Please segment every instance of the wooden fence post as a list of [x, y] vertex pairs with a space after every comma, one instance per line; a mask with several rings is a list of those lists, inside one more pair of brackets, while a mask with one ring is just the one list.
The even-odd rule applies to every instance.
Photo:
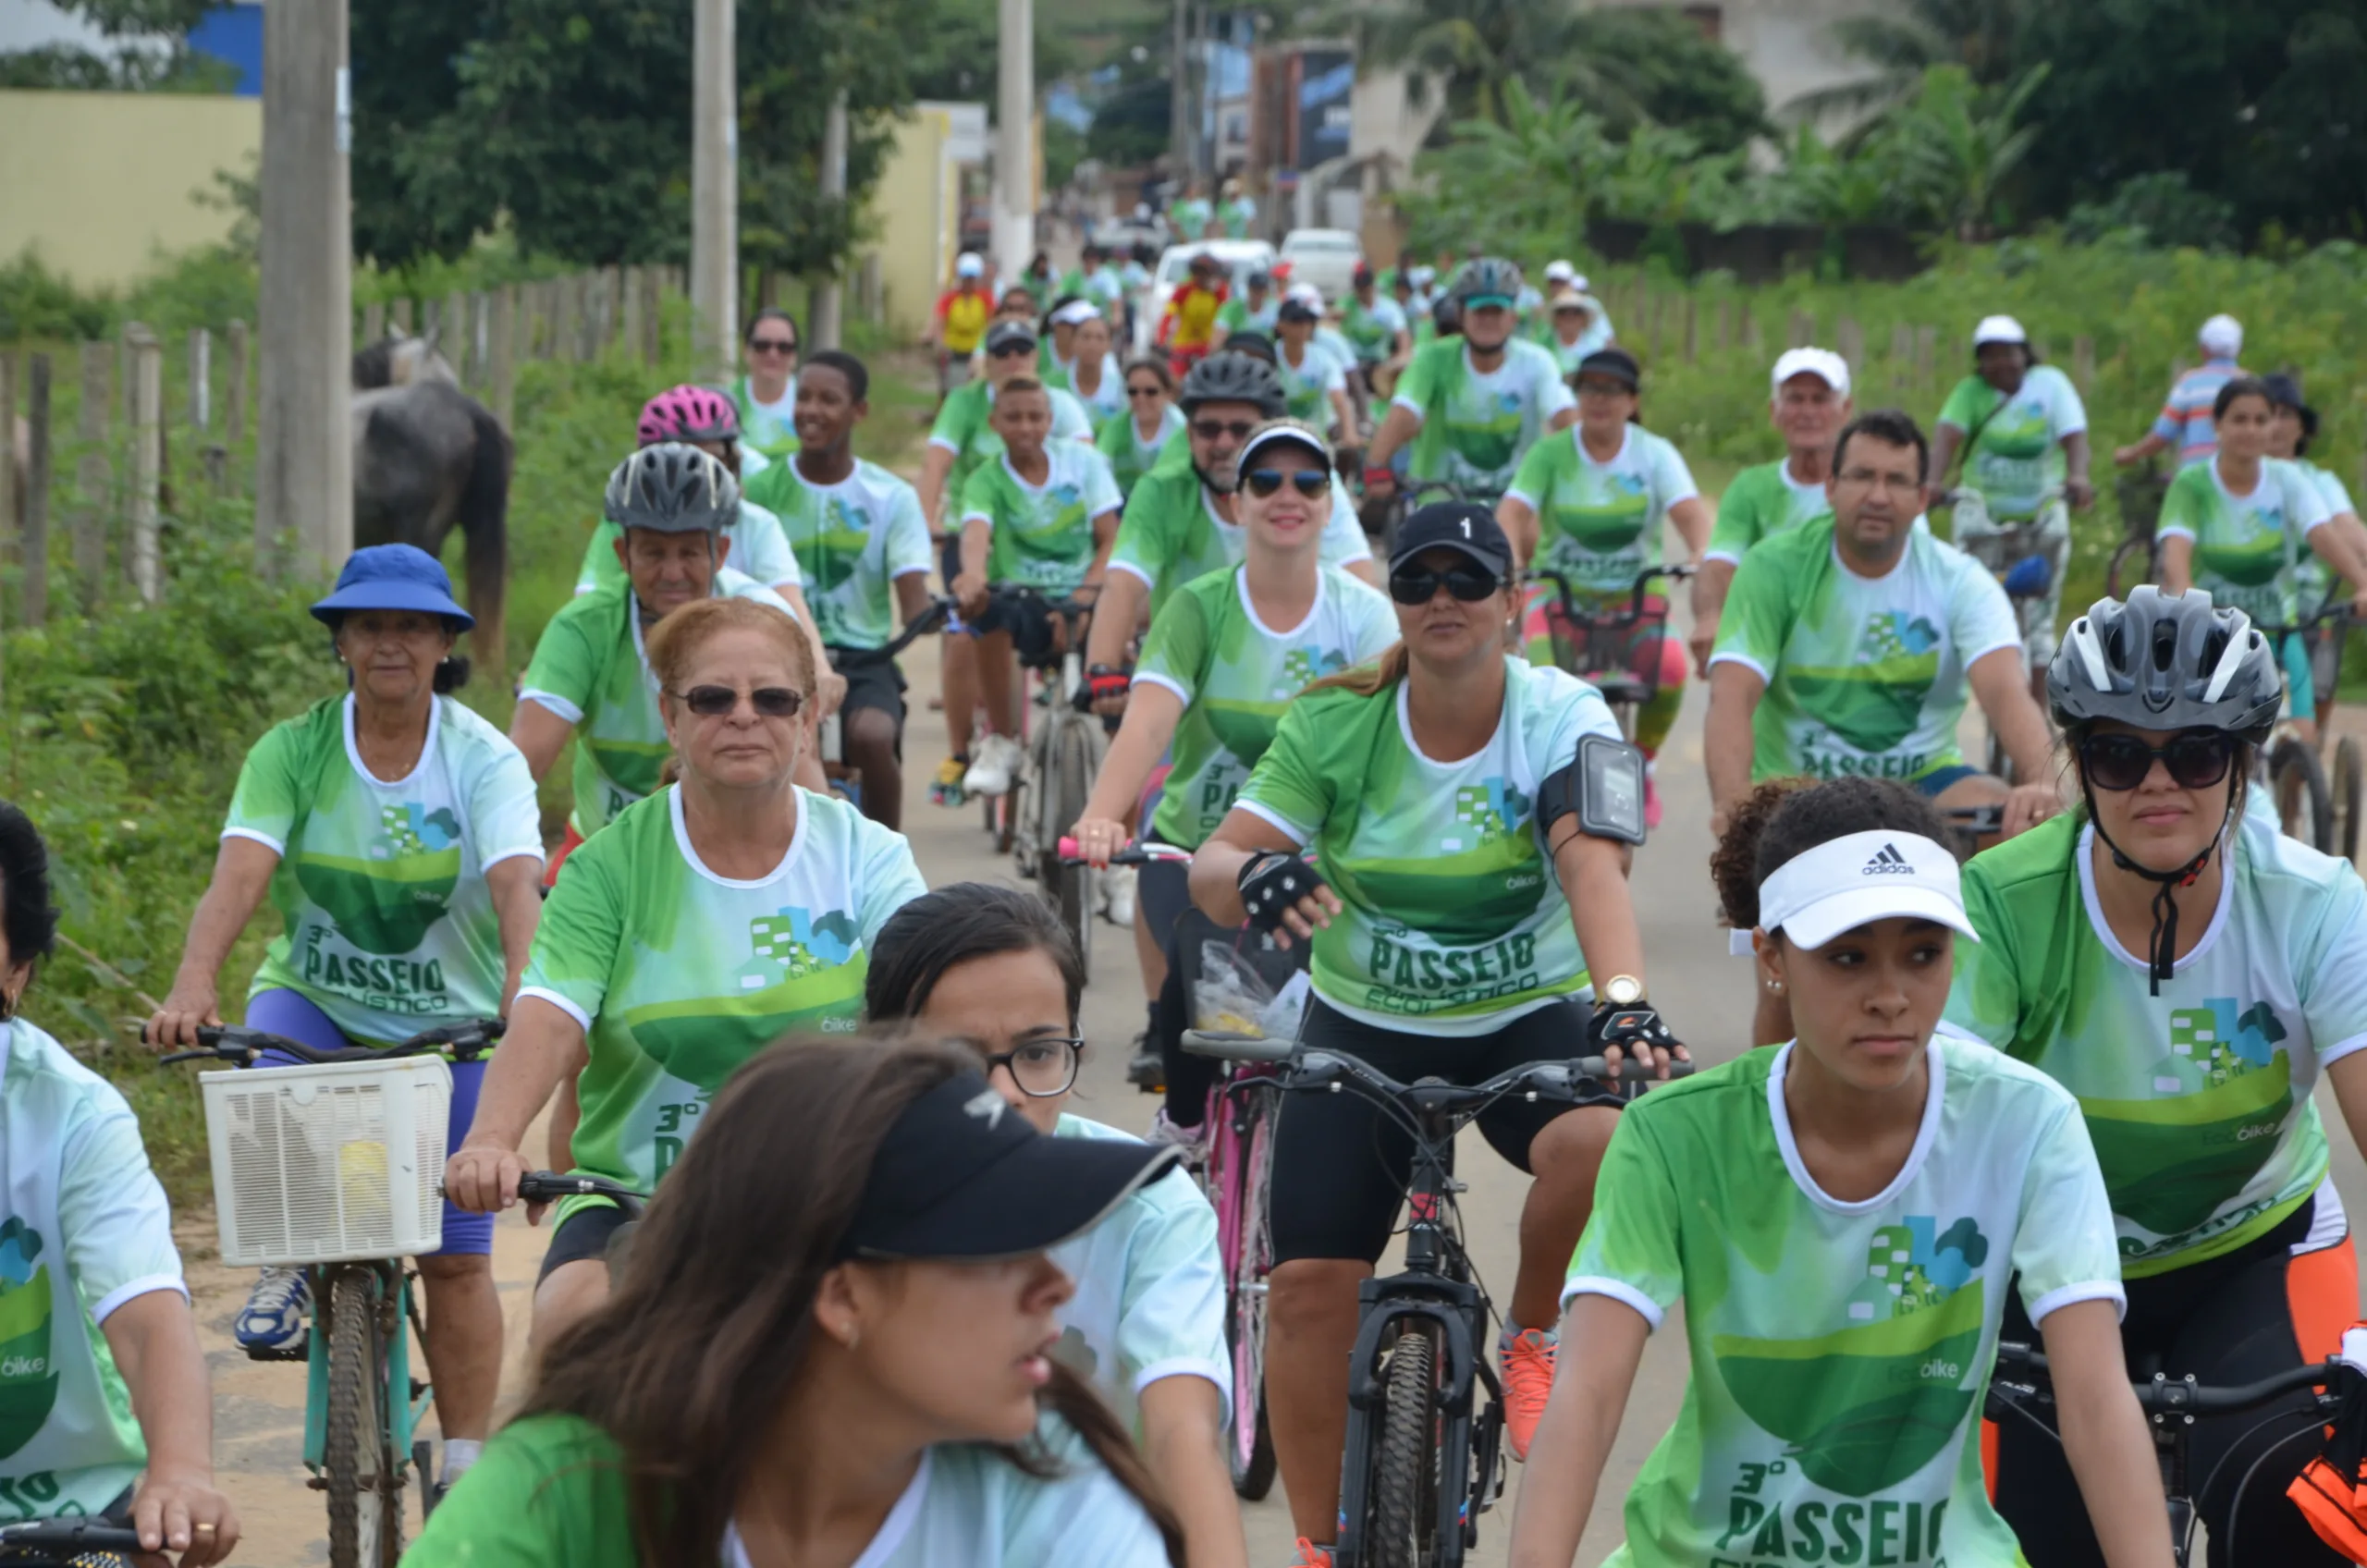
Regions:
[[200, 435], [207, 435], [211, 426], [211, 334], [205, 327], [190, 328], [188, 337], [188, 388], [187, 419], [193, 430]]
[[226, 376], [225, 446], [235, 450], [242, 440], [245, 433], [250, 369], [249, 327], [244, 319], [233, 319], [227, 328], [228, 361]]
[[1916, 339], [1916, 386], [1919, 390], [1931, 387], [1935, 375], [1939, 328], [1929, 325], [1918, 328]]
[[1688, 290], [1684, 300], [1682, 329], [1684, 363], [1693, 364], [1697, 358], [1698, 302], [1695, 294]]
[[386, 308], [383, 301], [374, 300], [364, 305], [362, 312], [362, 342], [365, 347], [381, 342], [386, 336]]
[[441, 325], [442, 348], [445, 357], [454, 367], [455, 374], [466, 379], [470, 325], [467, 297], [458, 290], [448, 295], [444, 302]]
[[482, 391], [488, 380], [493, 296], [481, 291], [472, 295], [469, 303], [470, 337], [468, 385]]
[[29, 457], [20, 549], [23, 567], [23, 623], [39, 626], [45, 621], [47, 604], [47, 547], [52, 447], [51, 416], [52, 362], [48, 353], [35, 352], [30, 356], [28, 394]]
[[1915, 337], [1909, 325], [1902, 321], [1895, 323], [1889, 354], [1889, 392], [1894, 402], [1904, 402], [1912, 374]]
[[81, 345], [82, 388], [79, 435], [83, 447], [76, 470], [80, 504], [73, 526], [73, 555], [80, 594], [86, 611], [96, 611], [107, 550], [107, 520], [111, 506], [111, 466], [107, 447], [112, 402], [113, 356], [110, 344], [92, 341]]
[[13, 347], [0, 349], [0, 546], [14, 542], [21, 526], [18, 505], [18, 484], [21, 477], [17, 471], [15, 433], [17, 406], [16, 352]]
[[157, 603], [161, 590], [158, 536], [163, 464], [163, 353], [161, 341], [145, 325], [134, 324], [127, 336], [134, 353], [129, 552], [129, 575], [143, 602]]
[[493, 411], [505, 429], [510, 428], [512, 423], [519, 318], [519, 286], [512, 284], [497, 290], [492, 297], [489, 378]]
[[2083, 335], [2075, 338], [2073, 349], [2073, 374], [2076, 386], [2084, 398], [2091, 392], [2096, 377], [2095, 346], [2092, 337]]
[[394, 331], [400, 336], [408, 337], [412, 335], [413, 322], [413, 302], [409, 297], [394, 300], [390, 314]]
[[1858, 379], [1864, 361], [1864, 335], [1861, 327], [1855, 318], [1844, 315], [1835, 321], [1835, 348], [1850, 367], [1853, 381]]
[[1722, 294], [1718, 300], [1714, 320], [1712, 341], [1712, 351], [1722, 357], [1726, 351], [1732, 340], [1731, 335], [1733, 300]]
[[643, 306], [643, 337], [638, 348], [644, 363], [655, 367], [662, 360], [663, 293], [663, 268], [645, 267], [642, 273]]
[[1738, 339], [1747, 350], [1757, 352], [1762, 350], [1762, 338], [1749, 299], [1746, 297], [1739, 305]]
[[638, 358], [642, 353], [644, 337], [644, 301], [643, 290], [643, 270], [639, 265], [623, 268], [619, 276], [619, 333], [629, 355]]

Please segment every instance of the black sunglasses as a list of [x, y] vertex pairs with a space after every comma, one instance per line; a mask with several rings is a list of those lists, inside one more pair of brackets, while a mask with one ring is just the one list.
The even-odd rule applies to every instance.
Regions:
[[1009, 343], [989, 350], [989, 357], [998, 359], [1034, 354], [1037, 347], [1032, 340], [1021, 343]]
[[1160, 396], [1164, 388], [1156, 385], [1140, 385], [1127, 387], [1127, 396], [1131, 398], [1144, 398]]
[[2173, 781], [2183, 789], [2201, 789], [2217, 785], [2226, 778], [2235, 752], [2235, 738], [2223, 733], [2193, 732], [2175, 736], [2164, 747], [2152, 747], [2134, 735], [2120, 733], [2091, 735], [2079, 744], [2079, 753], [2084, 777], [2096, 787], [2118, 792], [2134, 790], [2142, 784], [2158, 758]]
[[[673, 693], [693, 714], [705, 717], [727, 717], [738, 709], [741, 694], [735, 688], [717, 684], [693, 686], [687, 691]], [[759, 716], [769, 718], [789, 718], [798, 715], [803, 701], [803, 693], [791, 688], [763, 687], [747, 693], [751, 704]]]
[[1257, 423], [1247, 421], [1228, 422], [1213, 420], [1195, 421], [1190, 427], [1192, 434], [1206, 441], [1213, 441], [1229, 435], [1236, 440], [1245, 440], [1257, 426]]
[[750, 339], [749, 347], [759, 354], [767, 352], [791, 354], [797, 352], [798, 345], [794, 340], [769, 338]]
[[1392, 570], [1389, 582], [1390, 594], [1397, 603], [1410, 606], [1429, 603], [1442, 582], [1453, 598], [1467, 603], [1483, 601], [1497, 593], [1502, 584], [1500, 578], [1474, 564], [1458, 564], [1442, 572], [1410, 565]]
[[1331, 476], [1328, 471], [1317, 469], [1299, 469], [1286, 473], [1281, 470], [1262, 468], [1250, 471], [1243, 477], [1251, 495], [1259, 498], [1270, 497], [1279, 491], [1286, 480], [1304, 496], [1312, 499], [1323, 496], [1330, 489]]

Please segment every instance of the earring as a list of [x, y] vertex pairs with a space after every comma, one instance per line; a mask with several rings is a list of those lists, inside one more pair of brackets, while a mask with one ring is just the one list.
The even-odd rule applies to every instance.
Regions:
[[1784, 989], [1784, 984], [1780, 980], [1771, 979], [1766, 982], [1766, 988], [1772, 993], [1782, 995]]

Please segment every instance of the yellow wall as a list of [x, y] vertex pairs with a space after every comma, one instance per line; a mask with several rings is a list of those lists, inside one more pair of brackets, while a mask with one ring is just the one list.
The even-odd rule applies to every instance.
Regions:
[[945, 153], [951, 127], [944, 111], [924, 108], [895, 127], [896, 140], [870, 201], [870, 214], [877, 234], [872, 247], [880, 263], [887, 323], [899, 333], [918, 334], [927, 325], [944, 278], [950, 276], [959, 226], [958, 178]]
[[191, 94], [0, 91], [0, 260], [12, 260], [31, 246], [45, 263], [85, 287], [125, 284], [153, 266], [158, 255], [215, 241], [227, 236], [233, 214], [191, 201], [193, 191], [216, 192], [215, 171], [247, 172], [261, 150], [261, 99]]

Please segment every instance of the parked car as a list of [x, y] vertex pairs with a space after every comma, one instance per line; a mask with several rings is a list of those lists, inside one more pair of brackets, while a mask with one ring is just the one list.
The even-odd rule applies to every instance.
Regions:
[[1299, 228], [1288, 232], [1282, 245], [1281, 258], [1292, 264], [1292, 282], [1310, 282], [1321, 289], [1327, 302], [1338, 300], [1349, 290], [1354, 271], [1363, 258], [1360, 238], [1351, 230], [1331, 228]]
[[1171, 246], [1163, 252], [1154, 274], [1149, 304], [1139, 335], [1147, 341], [1164, 315], [1169, 300], [1187, 276], [1192, 258], [1204, 253], [1215, 256], [1228, 271], [1231, 288], [1237, 295], [1245, 289], [1251, 272], [1270, 269], [1276, 259], [1274, 249], [1267, 240], [1215, 239]]

